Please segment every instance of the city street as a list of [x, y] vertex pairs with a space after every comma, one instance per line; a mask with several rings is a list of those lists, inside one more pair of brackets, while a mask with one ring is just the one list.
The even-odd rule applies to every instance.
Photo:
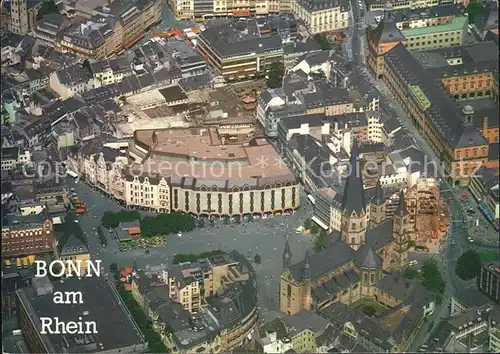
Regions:
[[[434, 256], [439, 263], [447, 284], [443, 304], [436, 306], [435, 312], [424, 325], [411, 346], [410, 351], [417, 351], [420, 345], [425, 342], [431, 331], [430, 325], [435, 324], [439, 318], [443, 318], [449, 315], [450, 298], [454, 292], [474, 285], [458, 278], [455, 273], [456, 261], [463, 252], [473, 246], [466, 240], [470, 232], [468, 228], [466, 211], [470, 208], [469, 203], [479, 213], [477, 206], [470, 195], [470, 203], [460, 202], [460, 195], [468, 192], [464, 190], [452, 189], [448, 183], [442, 178], [441, 171], [439, 173], [441, 178], [440, 187], [444, 200], [453, 197], [449, 205], [451, 218], [451, 227], [445, 243], [439, 255], [413, 253], [409, 255], [410, 260], [416, 259], [420, 267], [426, 258]], [[413, 137], [416, 145], [432, 160], [440, 161], [430, 147], [415, 129], [403, 108], [391, 98], [391, 94], [382, 82], [373, 80], [369, 74], [364, 62], [365, 37], [358, 34], [362, 26], [360, 19], [360, 6], [357, 0], [351, 0], [354, 21], [356, 25], [353, 26], [350, 47], [352, 51], [352, 60], [356, 63], [363, 74], [382, 94], [380, 98], [381, 110], [387, 114], [397, 118], [409, 136]], [[485, 239], [498, 238], [498, 233], [494, 233], [492, 226], [487, 224], [487, 231], [481, 234], [473, 232], [471, 236], [475, 238], [480, 237]], [[484, 216], [478, 214], [478, 219], [482, 220], [486, 226]]]
[[167, 263], [176, 253], [200, 253], [218, 249], [225, 251], [237, 250], [253, 262], [254, 255], [259, 254], [262, 260], [261, 264], [255, 264], [259, 294], [259, 303], [264, 321], [269, 321], [279, 315], [279, 281], [282, 264], [282, 254], [285, 244], [285, 237], [289, 236], [290, 245], [293, 256], [292, 262], [298, 262], [303, 258], [308, 247], [312, 247], [311, 236], [303, 234], [296, 234], [295, 229], [302, 224], [306, 217], [311, 215], [312, 209], [306, 197], [302, 198], [302, 207], [294, 215], [255, 220], [251, 223], [243, 222], [239, 225], [233, 224], [226, 226], [219, 222], [216, 227], [209, 226], [189, 232], [184, 233], [182, 237], [175, 235], [168, 236], [166, 247], [152, 249], [148, 255], [143, 249], [130, 250], [125, 252], [119, 252], [118, 242], [110, 237], [108, 231], [104, 230], [105, 235], [108, 236], [108, 246], [104, 251], [100, 245], [98, 237], [94, 228], [98, 228], [102, 216], [105, 211], [118, 211], [122, 208], [116, 203], [102, 196], [100, 192], [93, 190], [83, 182], [76, 183], [68, 180], [69, 187], [74, 188], [79, 198], [87, 203], [89, 207], [88, 213], [78, 217], [84, 231], [88, 236], [88, 242], [93, 258], [101, 260], [106, 272], [111, 263], [116, 263], [120, 266], [131, 266], [135, 258], [139, 267], [156, 266]]

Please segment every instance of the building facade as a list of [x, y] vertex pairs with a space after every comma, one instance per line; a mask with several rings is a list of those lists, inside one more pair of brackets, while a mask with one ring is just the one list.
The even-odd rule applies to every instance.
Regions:
[[482, 265], [480, 273], [477, 279], [478, 283], [478, 289], [498, 304], [500, 304], [500, 264], [498, 261]]
[[[489, 142], [483, 135], [477, 124], [474, 110], [469, 104], [461, 108], [452, 98], [452, 94], [443, 88], [438, 80], [449, 73], [472, 70], [476, 67], [490, 67], [491, 55], [476, 57], [471, 53], [481, 47], [483, 51], [493, 50], [490, 44], [497, 49], [493, 43], [481, 43], [453, 48], [453, 52], [460, 53], [460, 58], [467, 60], [467, 64], [455, 66], [444, 60], [440, 67], [428, 68], [425, 63], [429, 52], [435, 55], [441, 54], [443, 59], [451, 49], [445, 48], [424, 53], [411, 53], [401, 43], [385, 55], [384, 74], [384, 81], [396, 99], [410, 116], [414, 124], [438, 155], [443, 164], [443, 170], [447, 172], [451, 181], [455, 183], [467, 184], [471, 176], [477, 168], [489, 163]], [[498, 161], [498, 157], [493, 157], [494, 161]]]
[[30, 255], [53, 254], [56, 246], [52, 219], [45, 209], [40, 214], [23, 216], [13, 215], [6, 215], [5, 220], [2, 224], [2, 257], [7, 258], [23, 255]]
[[383, 75], [383, 67], [384, 55], [400, 42], [411, 51], [419, 51], [440, 48], [451, 47], [463, 44], [467, 35], [467, 29], [468, 21], [467, 17], [461, 15], [455, 7], [451, 10], [447, 10], [447, 7], [436, 7], [423, 12], [419, 10], [415, 10], [409, 14], [405, 13], [404, 15], [398, 13], [386, 12], [384, 18], [376, 28], [367, 30], [367, 34], [369, 50], [367, 54], [367, 63], [372, 72], [380, 79]]
[[296, 0], [291, 2], [292, 8], [292, 12], [301, 19], [309, 30], [311, 34], [315, 34], [324, 32], [339, 31], [348, 28], [350, 24], [350, 6], [348, 1], [338, 0], [323, 1], [319, 2], [307, 0]]
[[[221, 141], [215, 128], [197, 128], [189, 130], [179, 129], [160, 131], [136, 131], [135, 138], [129, 143], [126, 156], [118, 150], [105, 147], [103, 152], [87, 155], [79, 153], [70, 156], [68, 162], [69, 168], [80, 173], [88, 182], [130, 207], [141, 208], [163, 212], [175, 211], [210, 216], [257, 214], [266, 214], [294, 210], [300, 206], [300, 187], [294, 176], [282, 162], [273, 147], [263, 139], [257, 139], [245, 144], [225, 144]], [[193, 151], [183, 151], [176, 142], [182, 140], [192, 142]], [[151, 140], [154, 135], [164, 142], [164, 146], [157, 145]], [[204, 157], [197, 156], [199, 149], [204, 149]], [[266, 164], [256, 165], [261, 158], [266, 160]], [[218, 151], [225, 152], [225, 156]]]
[[195, 0], [169, 0], [168, 3], [172, 9], [177, 19], [186, 20], [196, 19], [198, 20], [216, 17], [247, 17], [251, 15], [261, 15], [275, 13], [284, 13], [291, 12], [293, 0], [240, 0], [224, 0], [220, 1], [210, 0], [199, 1]]
[[264, 76], [267, 71], [271, 68], [272, 63], [277, 61], [282, 62], [284, 53], [281, 37], [276, 34], [271, 35], [251, 34], [253, 35], [244, 34], [231, 23], [212, 26], [201, 32], [197, 39], [197, 49], [209, 66], [216, 70], [217, 73], [222, 76], [228, 81], [233, 81]]

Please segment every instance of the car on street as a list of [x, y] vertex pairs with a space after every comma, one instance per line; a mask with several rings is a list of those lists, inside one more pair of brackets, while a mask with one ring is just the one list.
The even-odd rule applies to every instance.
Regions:
[[296, 229], [296, 233], [299, 234], [305, 231], [305, 227], [304, 226], [300, 226]]

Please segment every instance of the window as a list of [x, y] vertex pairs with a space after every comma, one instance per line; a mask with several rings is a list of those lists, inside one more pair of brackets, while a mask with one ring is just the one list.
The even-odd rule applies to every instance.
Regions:
[[291, 285], [289, 284], [287, 284], [287, 297], [291, 297], [292, 292]]

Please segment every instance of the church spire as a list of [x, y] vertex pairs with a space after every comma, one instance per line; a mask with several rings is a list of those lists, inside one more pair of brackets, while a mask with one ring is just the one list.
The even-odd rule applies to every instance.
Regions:
[[384, 191], [381, 185], [380, 179], [378, 179], [376, 186], [375, 195], [373, 201], [374, 204], [378, 205], [382, 205], [385, 201]]
[[358, 214], [366, 210], [366, 202], [361, 171], [359, 163], [359, 154], [357, 138], [354, 139], [351, 151], [349, 170], [349, 175], [347, 176], [342, 202], [342, 209], [347, 215], [351, 215], [354, 211]]
[[405, 191], [401, 190], [399, 200], [398, 206], [395, 212], [395, 215], [402, 216], [407, 215], [408, 213], [408, 209], [407, 211], [405, 199], [404, 192]]
[[289, 268], [291, 262], [292, 254], [290, 249], [288, 235], [286, 238], [286, 242], [284, 251], [282, 256], [283, 262], [283, 267], [284, 269]]
[[311, 268], [310, 261], [309, 250], [307, 250], [305, 256], [304, 262], [303, 277], [303, 281], [307, 281], [311, 280]]

